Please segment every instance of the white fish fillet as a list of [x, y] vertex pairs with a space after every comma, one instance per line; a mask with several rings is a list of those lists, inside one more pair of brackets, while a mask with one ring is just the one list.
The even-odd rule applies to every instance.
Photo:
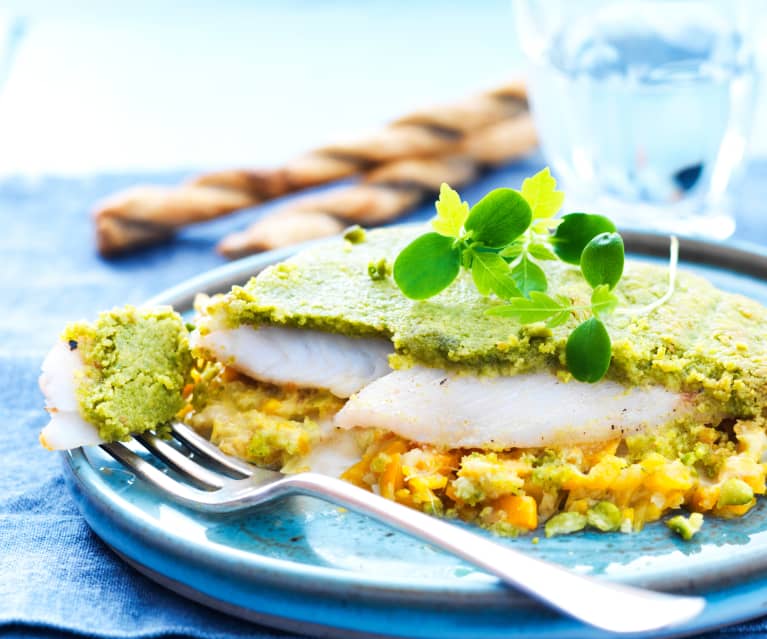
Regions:
[[[450, 448], [502, 448], [568, 445], [600, 441], [663, 424], [689, 408], [687, 397], [656, 386], [629, 389], [608, 380], [596, 384], [564, 383], [548, 372], [502, 377], [481, 378], [417, 366], [407, 370], [390, 371], [387, 358], [392, 345], [385, 339], [354, 338], [312, 330], [277, 327], [241, 328], [230, 330], [213, 330], [198, 341], [223, 361], [256, 378], [276, 383], [327, 388], [340, 397], [352, 396], [332, 422], [337, 428], [372, 427], [392, 431], [410, 440]], [[40, 384], [52, 419], [39, 436], [42, 445], [52, 450], [104, 443], [95, 427], [80, 417], [75, 392], [75, 378], [83, 365], [77, 350], [71, 351], [63, 341], [53, 347], [43, 363]], [[308, 466], [331, 467], [334, 475], [342, 464], [337, 460], [330, 464], [320, 452], [306, 460]], [[344, 463], [353, 457], [351, 446], [343, 453]]]
[[338, 397], [347, 397], [390, 371], [388, 356], [393, 350], [391, 343], [384, 338], [360, 338], [308, 329], [270, 326], [258, 327], [243, 326], [233, 329], [214, 328], [203, 335], [194, 334], [195, 344], [210, 352], [218, 360], [256, 379], [277, 384], [293, 384], [306, 387], [325, 388]]
[[533, 447], [574, 444], [601, 441], [665, 423], [686, 409], [688, 404], [686, 397], [657, 386], [628, 389], [610, 380], [589, 384], [576, 382], [564, 383], [552, 374], [544, 372], [502, 377], [481, 378], [416, 366], [410, 369], [394, 371], [372, 383], [351, 398], [336, 416], [334, 425], [348, 429], [358, 426], [386, 429], [411, 440], [443, 447], [488, 448]]
[[75, 390], [75, 379], [78, 372], [83, 366], [78, 350], [71, 350], [65, 342], [59, 340], [49, 352], [42, 364], [39, 384], [46, 400], [46, 407], [50, 414], [50, 421], [40, 434], [40, 443], [49, 450], [61, 450], [103, 443], [103, 439], [99, 436], [97, 428], [83, 419], [79, 412]]

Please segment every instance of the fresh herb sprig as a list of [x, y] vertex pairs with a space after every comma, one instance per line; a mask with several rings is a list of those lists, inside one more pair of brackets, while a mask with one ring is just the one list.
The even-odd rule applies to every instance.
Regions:
[[[624, 264], [624, 244], [612, 221], [601, 215], [574, 212], [555, 220], [565, 195], [556, 189], [556, 181], [547, 168], [523, 182], [521, 191], [505, 188], [492, 190], [471, 208], [446, 184], [442, 185], [436, 207], [438, 216], [432, 221], [433, 231], [420, 236], [403, 249], [394, 262], [393, 278], [405, 295], [418, 301], [440, 293], [454, 281], [462, 268], [469, 271], [479, 292], [485, 296], [493, 293], [509, 303], [488, 309], [487, 314], [513, 318], [521, 323], [544, 322], [550, 327], [560, 326], [574, 315], [582, 320], [568, 338], [565, 353], [568, 370], [579, 381], [596, 382], [605, 375], [611, 360], [611, 341], [602, 318], [616, 309], [619, 300], [612, 291], [622, 276]], [[578, 266], [584, 278], [593, 289], [589, 306], [575, 306], [567, 297], [547, 294], [548, 284], [545, 272], [537, 262], [556, 259]]]

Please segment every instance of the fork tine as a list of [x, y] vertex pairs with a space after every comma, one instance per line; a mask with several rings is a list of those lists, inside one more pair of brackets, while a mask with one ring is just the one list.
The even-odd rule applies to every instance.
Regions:
[[171, 426], [172, 433], [176, 439], [187, 446], [203, 458], [230, 472], [234, 473], [242, 478], [246, 477], [250, 477], [254, 475], [255, 470], [251, 465], [227, 455], [207, 440], [199, 435], [189, 427], [179, 422], [173, 422]]
[[150, 433], [143, 433], [135, 437], [142, 445], [177, 471], [186, 479], [200, 488], [205, 489], [211, 489], [222, 488], [225, 484], [225, 478], [205, 468], [158, 437]]
[[116, 442], [101, 444], [100, 448], [106, 452], [129, 470], [152, 485], [172, 496], [190, 503], [203, 503], [209, 500], [210, 492], [199, 490], [174, 479], [150, 463], [146, 461], [123, 444]]

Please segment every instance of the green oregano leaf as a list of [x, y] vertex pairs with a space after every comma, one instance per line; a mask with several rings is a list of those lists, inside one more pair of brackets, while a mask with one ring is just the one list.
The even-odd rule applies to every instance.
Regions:
[[432, 225], [435, 231], [445, 236], [456, 238], [460, 236], [463, 226], [469, 214], [469, 206], [467, 202], [462, 202], [459, 194], [446, 183], [441, 183], [439, 198], [435, 204], [437, 214], [436, 218], [432, 220]]
[[516, 286], [509, 267], [505, 260], [495, 253], [474, 251], [471, 269], [473, 280], [479, 292], [485, 296], [492, 292], [502, 299], [507, 299], [521, 296], [521, 292]]
[[546, 167], [535, 175], [524, 180], [522, 186], [521, 193], [530, 205], [533, 215], [533, 219], [544, 218], [550, 218], [561, 208], [564, 200], [565, 193], [556, 191], [556, 179], [551, 175], [549, 167]]
[[524, 254], [520, 260], [514, 267], [511, 272], [514, 282], [522, 294], [527, 297], [533, 291], [545, 292], [547, 288], [547, 281], [545, 273], [536, 263], [532, 261]]
[[624, 266], [625, 254], [623, 241], [619, 233], [602, 233], [596, 236], [586, 245], [581, 254], [580, 266], [584, 277], [593, 288], [605, 284], [611, 289], [615, 287], [622, 275]]
[[528, 249], [529, 254], [533, 257], [540, 260], [558, 260], [558, 256], [551, 251], [545, 244], [533, 242], [529, 244]]
[[418, 237], [406, 247], [396, 258], [393, 269], [393, 276], [398, 286], [408, 298], [419, 300], [434, 296], [452, 283], [457, 276], [461, 265], [461, 254], [459, 249], [454, 246], [454, 239], [432, 232]]
[[604, 232], [615, 232], [616, 228], [612, 221], [604, 216], [584, 213], [572, 213], [562, 216], [562, 220], [551, 237], [551, 241], [554, 251], [561, 260], [573, 264], [579, 264], [582, 251], [589, 242], [597, 235]]
[[607, 284], [601, 284], [594, 289], [591, 298], [591, 309], [593, 314], [599, 318], [614, 311], [619, 302], [617, 296], [612, 292]]
[[[558, 313], [550, 318], [546, 322], [546, 326], [550, 328], [555, 328], [567, 322], [570, 318], [574, 309], [570, 303], [570, 300], [564, 296], [559, 295], [555, 298], [560, 304], [562, 310]], [[539, 293], [534, 293], [534, 295], [542, 295]]]
[[472, 207], [464, 225], [467, 232], [471, 232], [471, 241], [479, 242], [489, 247], [503, 247], [519, 237], [530, 225], [532, 218], [532, 212], [528, 203], [518, 191], [508, 188], [499, 188], [490, 192]]
[[571, 315], [570, 311], [564, 310], [549, 318], [545, 323], [548, 328], [554, 328], [562, 325], [567, 322]]
[[520, 256], [525, 250], [525, 245], [523, 241], [515, 241], [508, 245], [502, 250], [500, 251], [499, 255], [504, 258], [508, 260], [513, 260]]
[[592, 317], [579, 325], [570, 335], [566, 344], [566, 366], [575, 379], [583, 382], [594, 383], [602, 379], [609, 367], [611, 359], [611, 342], [608, 332], [600, 319]]

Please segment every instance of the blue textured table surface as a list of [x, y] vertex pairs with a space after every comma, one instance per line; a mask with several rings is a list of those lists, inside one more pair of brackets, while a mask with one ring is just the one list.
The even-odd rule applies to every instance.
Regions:
[[[187, 231], [172, 243], [108, 262], [96, 256], [88, 212], [95, 201], [117, 189], [142, 181], [173, 183], [183, 176], [175, 174], [98, 176], [81, 180], [49, 179], [37, 181], [11, 180], [0, 183], [0, 382], [0, 529], [0, 634], [22, 637], [57, 636], [66, 632], [106, 637], [149, 637], [179, 635], [202, 637], [285, 637], [289, 635], [230, 618], [187, 601], [155, 585], [124, 564], [90, 532], [65, 491], [57, 458], [38, 447], [37, 434], [47, 420], [37, 382], [41, 359], [67, 321], [93, 317], [97, 311], [117, 304], [138, 303], [174, 284], [224, 262], [213, 251], [214, 243], [227, 231], [244, 225], [258, 213], [250, 211]], [[767, 244], [767, 162], [752, 164], [751, 175], [743, 194], [735, 239]], [[501, 184], [517, 186], [523, 177], [539, 167], [537, 158], [491, 174], [464, 192], [471, 202], [487, 190]], [[710, 637], [767, 637], [767, 618], [714, 632]], [[431, 206], [425, 206], [412, 217], [430, 216]]]

